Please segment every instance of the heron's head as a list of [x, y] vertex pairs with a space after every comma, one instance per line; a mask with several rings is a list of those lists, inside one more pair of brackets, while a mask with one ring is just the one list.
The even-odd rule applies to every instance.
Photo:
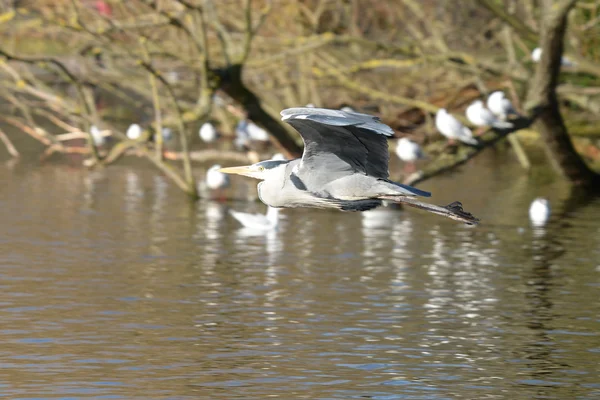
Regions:
[[261, 180], [267, 180], [271, 177], [274, 177], [280, 175], [282, 170], [289, 161], [281, 160], [266, 160], [252, 165], [235, 167], [221, 168], [220, 171], [229, 174], [237, 174]]

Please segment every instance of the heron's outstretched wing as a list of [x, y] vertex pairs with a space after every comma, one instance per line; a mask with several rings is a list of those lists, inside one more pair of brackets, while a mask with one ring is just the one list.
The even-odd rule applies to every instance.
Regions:
[[281, 111], [282, 120], [287, 122], [299, 132], [303, 139], [305, 146], [301, 163], [296, 174], [304, 183], [308, 187], [318, 188], [338, 178], [356, 173], [361, 173], [378, 178], [387, 179], [389, 175], [388, 168], [389, 157], [387, 136], [393, 136], [393, 130], [388, 126], [380, 122], [377, 117], [353, 112], [315, 108], [291, 108]]

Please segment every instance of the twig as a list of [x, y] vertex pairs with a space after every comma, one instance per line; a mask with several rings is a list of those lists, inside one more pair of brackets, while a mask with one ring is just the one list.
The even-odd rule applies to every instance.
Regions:
[[517, 32], [529, 41], [533, 43], [537, 43], [538, 37], [536, 33], [534, 32], [519, 19], [511, 15], [505, 10], [503, 6], [496, 1], [492, 0], [480, 0], [480, 3], [490, 10], [490, 11], [509, 25], [513, 27]]
[[6, 148], [10, 155], [14, 158], [18, 158], [20, 155], [16, 148], [8, 137], [5, 133], [4, 131], [0, 130], [0, 139], [4, 144]]

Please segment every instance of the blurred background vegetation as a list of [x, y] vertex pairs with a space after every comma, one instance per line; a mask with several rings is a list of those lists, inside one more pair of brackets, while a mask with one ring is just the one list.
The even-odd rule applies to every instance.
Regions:
[[[274, 148], [293, 158], [302, 154], [300, 136], [279, 121], [280, 109], [312, 103], [319, 107], [336, 108], [348, 105], [358, 111], [379, 115], [401, 137], [406, 135], [424, 146], [429, 156], [420, 174], [408, 181], [417, 182], [462, 164], [488, 146], [503, 146], [509, 132], [487, 132], [481, 147], [447, 147], [433, 126], [433, 115], [442, 106], [458, 116], [470, 102], [502, 89], [525, 119], [512, 145], [523, 152], [519, 158], [525, 174], [530, 165], [529, 147], [546, 146], [548, 157], [533, 162], [552, 165], [569, 180], [598, 183], [594, 171], [600, 164], [600, 63], [600, 1], [552, 0], [95, 0], [3, 0], [0, 9], [1, 138], [14, 158], [32, 147], [20, 148], [13, 132], [32, 137], [45, 147], [39, 151], [41, 159], [78, 155], [85, 166], [91, 168], [118, 162], [124, 156], [144, 157], [193, 197], [198, 195], [191, 163], [253, 159], [247, 152], [237, 152], [232, 144], [238, 120], [247, 118], [268, 130]], [[198, 130], [206, 120], [215, 123], [222, 137], [217, 145], [206, 145], [198, 138]], [[139, 123], [145, 132], [136, 140], [129, 140], [124, 132], [131, 123]], [[94, 125], [110, 140], [105, 144], [95, 143], [89, 129]], [[531, 51], [540, 46], [548, 55], [536, 63], [532, 60]], [[159, 134], [166, 127], [174, 131], [176, 140], [168, 141]], [[560, 56], [567, 57], [573, 65], [560, 67]], [[251, 150], [272, 155], [273, 149], [257, 147]], [[566, 129], [557, 129], [562, 123], [558, 109], [564, 118]]]

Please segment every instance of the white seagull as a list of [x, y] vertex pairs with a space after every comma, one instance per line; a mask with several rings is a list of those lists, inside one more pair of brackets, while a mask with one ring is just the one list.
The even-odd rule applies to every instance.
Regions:
[[92, 137], [94, 145], [98, 147], [103, 146], [106, 142], [105, 138], [102, 133], [100, 129], [95, 125], [90, 126], [90, 133]]
[[544, 198], [538, 197], [531, 204], [529, 210], [529, 215], [531, 223], [535, 226], [538, 227], [545, 225], [550, 217], [551, 211], [550, 205], [548, 200]]
[[126, 132], [126, 135], [128, 139], [132, 140], [136, 140], [140, 137], [142, 133], [142, 129], [140, 125], [139, 125], [135, 123], [129, 126]]
[[260, 127], [253, 122], [247, 119], [241, 119], [238, 123], [235, 129], [236, 133], [236, 138], [235, 143], [237, 147], [247, 146], [250, 141], [262, 141], [264, 142], [269, 141], [269, 136], [266, 130]]
[[404, 137], [397, 140], [396, 151], [397, 156], [403, 161], [406, 162], [413, 162], [418, 159], [425, 158], [423, 152], [419, 144], [416, 143], [405, 137]]
[[252, 121], [248, 121], [248, 123], [246, 127], [247, 132], [251, 140], [258, 141], [269, 141], [269, 136], [266, 130], [262, 128], [253, 122]]
[[468, 144], [475, 145], [479, 144], [475, 138], [474, 139], [470, 129], [466, 127], [452, 115], [448, 113], [446, 109], [442, 108], [436, 113], [435, 122], [436, 127], [441, 134], [453, 142], [455, 139]]
[[495, 91], [488, 96], [487, 103], [487, 107], [496, 117], [502, 121], [505, 121], [509, 115], [519, 115], [514, 109], [510, 100], [506, 98], [504, 92], [500, 91]]
[[208, 122], [205, 122], [201, 127], [199, 131], [199, 136], [204, 142], [209, 143], [213, 142], [217, 139], [218, 135], [217, 131], [215, 127], [212, 123]]
[[423, 152], [419, 144], [416, 143], [405, 137], [398, 139], [395, 151], [397, 156], [405, 163], [405, 168], [407, 172], [416, 170], [415, 162], [416, 160], [424, 158]]
[[468, 120], [473, 124], [478, 127], [482, 127], [489, 126], [494, 128], [505, 129], [513, 128], [513, 124], [509, 122], [499, 120], [492, 112], [485, 107], [483, 101], [479, 100], [476, 100], [467, 107], [465, 114]]
[[245, 213], [232, 210], [229, 211], [232, 216], [242, 225], [247, 228], [264, 231], [276, 229], [279, 222], [279, 208], [268, 207], [267, 213], [263, 214]]
[[[531, 54], [531, 58], [534, 62], [538, 63], [541, 59], [542, 53], [542, 49], [538, 47], [533, 50]], [[561, 65], [564, 66], [568, 67], [572, 67], [576, 65], [576, 63], [572, 61], [567, 57], [562, 55], [561, 60]]]
[[209, 189], [214, 190], [218, 190], [223, 189], [228, 187], [230, 183], [229, 176], [219, 171], [222, 167], [219, 165], [214, 165], [209, 168], [206, 174], [206, 185]]

